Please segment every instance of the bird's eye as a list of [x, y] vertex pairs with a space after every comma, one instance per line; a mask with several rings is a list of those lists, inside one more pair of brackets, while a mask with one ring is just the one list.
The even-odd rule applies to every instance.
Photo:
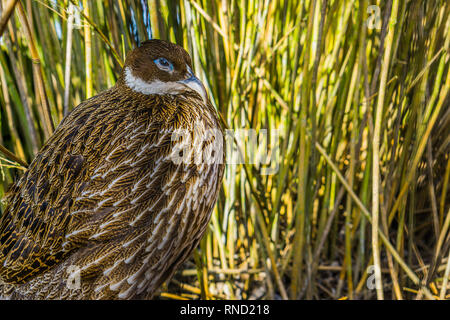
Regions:
[[157, 58], [159, 59], [155, 59], [154, 62], [159, 69], [170, 72], [173, 71], [173, 64], [166, 59], [164, 58]]

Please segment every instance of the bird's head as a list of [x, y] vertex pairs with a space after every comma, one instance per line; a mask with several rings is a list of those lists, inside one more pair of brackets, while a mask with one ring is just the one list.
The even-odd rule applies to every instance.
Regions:
[[193, 91], [199, 94], [206, 103], [207, 99], [207, 94], [205, 88], [199, 79], [193, 73], [190, 55], [180, 46], [166, 41], [155, 39], [142, 42], [140, 46], [130, 52], [127, 56], [123, 70], [122, 78], [125, 85], [137, 92], [144, 94], [179, 94], [188, 91]]

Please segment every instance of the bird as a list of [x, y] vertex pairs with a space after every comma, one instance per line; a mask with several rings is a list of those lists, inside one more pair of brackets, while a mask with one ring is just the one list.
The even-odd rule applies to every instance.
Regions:
[[217, 110], [212, 104], [203, 84], [194, 74], [190, 55], [179, 45], [161, 39], [151, 39], [143, 42], [127, 54], [124, 65], [114, 86], [80, 103], [61, 122], [30, 164], [26, 171], [10, 188], [4, 200], [6, 205], [0, 220], [0, 299], [154, 299], [161, 286], [193, 252], [204, 234], [220, 192], [225, 164], [224, 129]]

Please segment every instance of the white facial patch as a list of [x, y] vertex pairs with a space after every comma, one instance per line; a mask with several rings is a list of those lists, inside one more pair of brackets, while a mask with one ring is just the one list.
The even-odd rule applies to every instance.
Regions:
[[148, 83], [144, 81], [140, 78], [133, 75], [131, 70], [128, 66], [125, 69], [125, 82], [128, 87], [135, 91], [146, 95], [157, 94], [161, 95], [166, 94], [175, 94], [180, 93], [186, 91], [186, 86], [180, 83], [176, 82], [164, 82], [157, 80], [153, 80], [152, 82]]
[[194, 76], [188, 79], [174, 82], [173, 81], [167, 82], [163, 82], [159, 80], [154, 80], [151, 82], [146, 82], [140, 78], [133, 75], [132, 71], [129, 67], [125, 67], [125, 81], [126, 85], [134, 91], [147, 95], [156, 94], [162, 95], [167, 94], [177, 94], [192, 90], [198, 93], [203, 99], [206, 104], [207, 100], [207, 96], [206, 91], [202, 83]]

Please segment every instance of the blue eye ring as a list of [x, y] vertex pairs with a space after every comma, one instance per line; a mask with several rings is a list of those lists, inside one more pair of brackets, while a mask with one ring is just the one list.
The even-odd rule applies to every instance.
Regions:
[[174, 68], [172, 63], [166, 59], [162, 57], [154, 60], [153, 61], [159, 69], [169, 72], [173, 71]]

